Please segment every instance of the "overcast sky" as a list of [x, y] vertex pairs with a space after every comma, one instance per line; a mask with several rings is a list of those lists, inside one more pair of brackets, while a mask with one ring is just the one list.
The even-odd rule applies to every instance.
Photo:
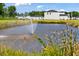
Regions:
[[10, 5], [15, 5], [17, 10], [16, 11], [20, 13], [28, 12], [33, 11], [38, 11], [36, 10], [40, 11], [53, 10], [51, 9], [56, 10], [70, 11], [79, 11], [79, 3], [31, 3], [33, 4], [29, 3], [30, 4], [24, 3], [7, 3], [5, 4], [6, 6], [4, 7], [12, 6]]

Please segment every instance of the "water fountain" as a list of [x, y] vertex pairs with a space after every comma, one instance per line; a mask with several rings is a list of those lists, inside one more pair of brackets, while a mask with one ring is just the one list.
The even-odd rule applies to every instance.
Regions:
[[33, 25], [32, 19], [30, 19], [31, 25], [31, 34], [34, 34]]
[[9, 36], [1, 35], [0, 34], [0, 38], [5, 38]]
[[34, 25], [32, 19], [30, 19], [30, 30], [31, 34], [35, 34], [34, 33], [36, 29], [37, 25], [36, 22]]

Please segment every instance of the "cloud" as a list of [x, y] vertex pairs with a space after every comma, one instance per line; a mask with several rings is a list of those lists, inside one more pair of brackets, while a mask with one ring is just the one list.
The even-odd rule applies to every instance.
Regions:
[[31, 3], [15, 3], [15, 6], [26, 5], [31, 5]]
[[61, 9], [58, 11], [65, 11], [67, 10]]
[[42, 5], [38, 5], [37, 8], [42, 8], [44, 6]]
[[53, 10], [51, 9], [47, 9], [44, 11]]

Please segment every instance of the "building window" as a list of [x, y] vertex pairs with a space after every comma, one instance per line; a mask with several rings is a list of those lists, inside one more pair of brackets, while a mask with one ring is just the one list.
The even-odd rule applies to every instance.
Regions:
[[51, 12], [47, 12], [47, 15], [51, 15]]
[[51, 11], [50, 14], [51, 16]]

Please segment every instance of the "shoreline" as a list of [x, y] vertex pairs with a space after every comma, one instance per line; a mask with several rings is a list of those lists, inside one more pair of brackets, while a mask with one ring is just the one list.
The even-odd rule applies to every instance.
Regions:
[[[33, 20], [32, 19], [33, 23], [42, 24], [63, 24], [68, 25], [74, 27], [79, 28], [79, 20]], [[30, 21], [28, 20], [0, 20], [0, 30], [7, 29], [5, 28], [10, 28], [20, 26], [26, 25], [30, 23]]]
[[32, 22], [40, 24], [63, 24], [75, 27], [79, 28], [79, 20], [35, 20]]
[[29, 24], [29, 21], [27, 20], [0, 20], [0, 30], [7, 29], [5, 28], [10, 28], [14, 27], [21, 26]]

